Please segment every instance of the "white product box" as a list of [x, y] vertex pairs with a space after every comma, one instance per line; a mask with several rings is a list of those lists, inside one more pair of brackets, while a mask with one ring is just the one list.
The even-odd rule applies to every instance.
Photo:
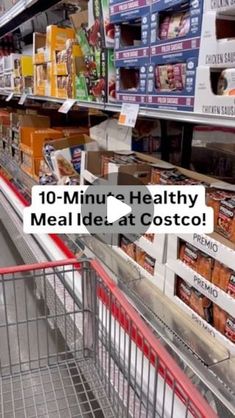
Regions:
[[123, 251], [120, 247], [114, 246], [113, 245], [112, 249], [124, 259], [135, 267], [137, 271], [136, 280], [145, 278], [147, 279], [159, 289], [163, 292], [164, 292], [165, 282], [165, 265], [161, 264], [156, 261], [155, 264], [155, 270], [153, 275], [150, 274], [150, 273], [137, 263]]
[[166, 296], [170, 298], [172, 302], [179, 306], [196, 324], [212, 337], [228, 349], [231, 354], [235, 355], [235, 345], [231, 341], [218, 331], [201, 317], [192, 309], [181, 300], [175, 293], [175, 286], [176, 274], [170, 269], [166, 267], [165, 290]]
[[235, 9], [235, 0], [205, 0], [204, 3], [204, 13], [208, 11], [214, 10], [221, 11], [234, 11]]
[[213, 75], [213, 70], [208, 66], [201, 66], [197, 68], [196, 84], [195, 97], [194, 112], [199, 113], [206, 114], [210, 114], [218, 116], [229, 117], [235, 117], [235, 96], [218, 95], [214, 93], [212, 89], [211, 78]]
[[199, 56], [199, 66], [205, 65], [209, 65], [211, 67], [219, 67], [217, 68], [226, 67], [235, 67], [235, 38], [226, 38], [226, 34], [224, 39], [217, 39], [217, 18], [219, 18], [219, 22], [218, 25], [222, 24], [225, 28], [227, 22], [227, 25], [235, 25], [235, 15], [230, 17], [226, 16], [219, 16], [215, 10], [210, 12], [204, 13], [203, 18], [201, 37], [200, 51]]
[[232, 316], [234, 316], [235, 308], [235, 299], [216, 286], [212, 283], [207, 280], [184, 263], [179, 260], [169, 260], [167, 263], [167, 267], [189, 284], [195, 288], [201, 293]]
[[[15, 69], [15, 61], [20, 59], [22, 55], [21, 54], [13, 53], [8, 56], [5, 56], [4, 59], [4, 72], [13, 72]], [[19, 75], [21, 74], [16, 74]]]

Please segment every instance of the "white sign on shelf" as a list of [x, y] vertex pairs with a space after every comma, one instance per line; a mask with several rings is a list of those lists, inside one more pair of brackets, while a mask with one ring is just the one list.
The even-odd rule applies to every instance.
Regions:
[[62, 105], [58, 110], [58, 112], [65, 114], [67, 114], [71, 109], [77, 101], [75, 100], [77, 99], [67, 99]]
[[21, 97], [18, 103], [20, 105], [24, 105], [25, 102], [27, 98], [27, 94], [25, 93], [24, 92], [21, 96]]
[[7, 96], [7, 97], [5, 101], [9, 102], [10, 101], [11, 101], [14, 95], [14, 92], [13, 92], [11, 93]]
[[123, 103], [119, 117], [118, 123], [121, 125], [132, 127], [134, 128], [136, 123], [137, 118], [139, 111], [139, 104], [125, 103]]

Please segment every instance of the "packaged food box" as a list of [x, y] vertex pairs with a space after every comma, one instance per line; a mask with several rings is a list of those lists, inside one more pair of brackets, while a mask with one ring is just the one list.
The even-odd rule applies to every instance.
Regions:
[[121, 236], [120, 243], [120, 248], [130, 257], [134, 260], [136, 260], [136, 248], [135, 244], [126, 237], [125, 236]]
[[47, 61], [51, 61], [55, 62], [56, 54], [56, 52], [65, 49], [67, 39], [75, 39], [75, 33], [74, 29], [70, 28], [63, 28], [55, 25], [51, 25], [47, 27], [46, 36], [46, 51]]
[[216, 226], [216, 230], [231, 241], [231, 242], [235, 242], [235, 199], [231, 199], [229, 200], [224, 200], [220, 202], [220, 204], [217, 222]]

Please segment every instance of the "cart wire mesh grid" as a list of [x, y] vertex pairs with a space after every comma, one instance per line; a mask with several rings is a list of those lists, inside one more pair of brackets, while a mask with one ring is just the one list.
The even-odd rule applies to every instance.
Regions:
[[71, 259], [57, 262], [51, 262], [0, 269], [0, 418], [26, 418], [113, 417], [174, 417], [181, 418], [185, 417], [212, 418], [217, 416], [179, 368], [156, 337], [96, 260], [82, 260]]

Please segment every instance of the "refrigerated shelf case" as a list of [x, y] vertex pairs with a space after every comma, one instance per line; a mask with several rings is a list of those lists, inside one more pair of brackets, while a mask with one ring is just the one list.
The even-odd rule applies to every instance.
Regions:
[[[1, 176], [0, 181], [1, 185], [0, 192], [1, 218], [10, 235], [15, 237], [15, 243], [19, 248], [23, 259], [27, 263], [49, 259], [53, 260], [61, 258], [64, 253], [68, 256], [74, 253], [84, 251], [85, 255], [99, 259], [108, 271], [133, 302], [142, 316], [150, 323], [169, 350], [207, 398], [211, 402], [215, 402], [220, 417], [232, 417], [235, 412], [235, 387], [234, 383], [235, 359], [231, 358], [227, 350], [219, 343], [215, 345], [212, 337], [208, 336], [189, 318], [154, 286], [150, 281], [146, 280], [131, 264], [127, 263], [115, 252], [93, 236], [84, 236], [80, 238], [76, 236], [57, 236], [39, 235], [35, 236], [22, 234], [22, 214], [24, 206], [28, 202], [24, 199], [19, 199], [12, 184]], [[14, 183], [28, 180], [19, 168], [15, 167], [14, 176]], [[29, 182], [25, 189], [30, 193], [31, 186]], [[12, 171], [12, 167], [8, 165], [8, 171]]]

